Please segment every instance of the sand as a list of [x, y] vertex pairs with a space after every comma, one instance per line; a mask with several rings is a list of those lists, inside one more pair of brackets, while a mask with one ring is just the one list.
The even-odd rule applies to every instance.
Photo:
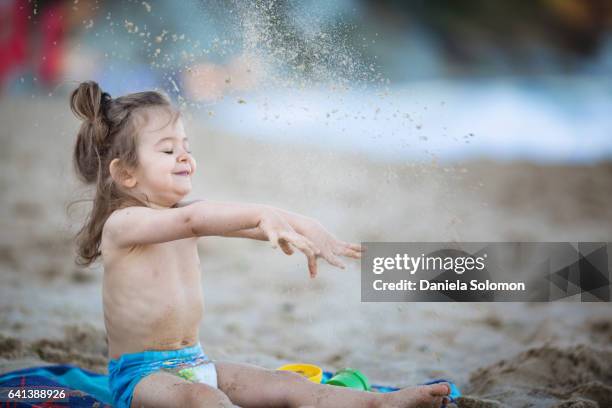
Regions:
[[[531, 304], [360, 303], [359, 262], [350, 261], [345, 271], [322, 266], [318, 279], [309, 280], [304, 258], [285, 256], [260, 242], [207, 237], [200, 242], [206, 310], [200, 329], [204, 350], [216, 359], [255, 363], [272, 369], [289, 362], [310, 362], [331, 370], [354, 366], [375, 382], [407, 387], [437, 376], [454, 380], [467, 395], [458, 402], [461, 407], [612, 407], [612, 308], [609, 303], [578, 304], [573, 298], [565, 302]], [[376, 162], [359, 155], [334, 153], [296, 145], [268, 144], [221, 134], [192, 118], [187, 126], [199, 167], [193, 197], [268, 203], [313, 216], [344, 240], [361, 241], [612, 241], [612, 163], [589, 166], [542, 166], [526, 163], [473, 162], [450, 165]], [[70, 160], [77, 123], [72, 117], [64, 98], [4, 99], [0, 107], [1, 138], [0, 163], [0, 373], [36, 364], [71, 363], [103, 373], [108, 360], [102, 314], [100, 266], [84, 270], [75, 266], [72, 237], [87, 206], [76, 207], [67, 215], [66, 204], [89, 193], [74, 180]]]

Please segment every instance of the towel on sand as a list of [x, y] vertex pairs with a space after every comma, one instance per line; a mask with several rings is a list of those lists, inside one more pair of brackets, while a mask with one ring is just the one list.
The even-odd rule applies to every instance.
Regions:
[[[112, 402], [108, 384], [108, 376], [100, 374], [75, 366], [67, 365], [51, 365], [27, 368], [0, 375], [0, 389], [16, 387], [23, 387], [29, 389], [39, 389], [60, 388], [65, 390], [66, 394], [64, 400], [55, 400], [51, 399], [34, 401], [27, 403], [11, 404], [6, 407], [44, 407], [57, 406], [110, 408]], [[371, 390], [377, 392], [391, 392], [399, 389], [395, 387], [376, 385], [372, 385]], [[455, 398], [460, 395], [458, 389], [451, 383], [455, 396], [452, 392], [450, 397]], [[332, 377], [333, 373], [325, 371], [323, 377], [323, 382]], [[445, 380], [435, 380], [424, 384], [440, 382]], [[1, 403], [7, 401], [0, 398]], [[6, 397], [4, 392], [0, 397]]]

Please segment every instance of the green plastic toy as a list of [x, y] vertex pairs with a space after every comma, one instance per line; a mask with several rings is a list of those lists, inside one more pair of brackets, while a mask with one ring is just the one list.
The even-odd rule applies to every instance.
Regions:
[[345, 368], [337, 372], [326, 384], [351, 388], [367, 391], [371, 390], [369, 382], [367, 378], [364, 374], [357, 370], [349, 368]]

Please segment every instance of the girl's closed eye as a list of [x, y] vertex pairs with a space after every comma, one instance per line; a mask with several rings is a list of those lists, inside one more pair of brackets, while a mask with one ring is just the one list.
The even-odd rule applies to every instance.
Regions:
[[[162, 151], [163, 153], [168, 154], [172, 154], [174, 153], [173, 150], [165, 150], [167, 151]], [[192, 150], [186, 150], [188, 149], [184, 150], [189, 154], [193, 153], [190, 151]]]

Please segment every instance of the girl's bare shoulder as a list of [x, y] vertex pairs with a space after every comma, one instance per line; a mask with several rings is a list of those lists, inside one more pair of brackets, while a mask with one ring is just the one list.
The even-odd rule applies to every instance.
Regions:
[[102, 230], [102, 238], [106, 237], [111, 232], [112, 232], [117, 228], [119, 219], [125, 216], [124, 214], [128, 208], [120, 208], [115, 210], [109, 215], [104, 223]]
[[114, 240], [111, 238], [117, 234], [121, 233], [122, 225], [124, 225], [127, 217], [138, 214], [137, 207], [124, 207], [115, 210], [109, 215], [104, 223], [102, 230], [100, 246], [101, 251], [103, 252], [111, 250], [118, 249], [117, 245], [112, 245]]

